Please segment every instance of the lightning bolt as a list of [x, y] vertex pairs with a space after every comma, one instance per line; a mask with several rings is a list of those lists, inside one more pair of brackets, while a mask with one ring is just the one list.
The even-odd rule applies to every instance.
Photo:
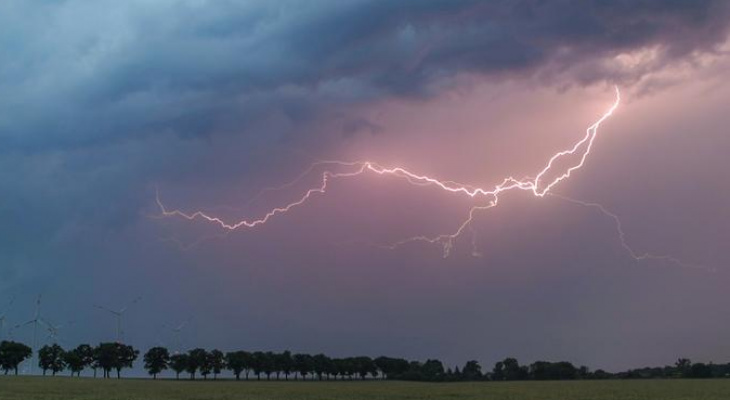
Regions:
[[[649, 259], [660, 259], [683, 265], [681, 261], [669, 256], [657, 256], [649, 254], [639, 254], [627, 245], [619, 218], [599, 204], [582, 202], [552, 193], [553, 188], [583, 166], [592, 149], [601, 124], [611, 116], [620, 104], [621, 98], [619, 89], [615, 86], [615, 100], [608, 110], [596, 121], [586, 129], [585, 135], [569, 148], [554, 154], [534, 177], [518, 179], [511, 176], [492, 187], [483, 188], [418, 174], [401, 167], [385, 167], [370, 161], [343, 162], [339, 161], [321, 161], [313, 164], [295, 179], [279, 187], [266, 188], [249, 202], [257, 198], [265, 191], [278, 190], [292, 186], [315, 170], [318, 166], [336, 166], [340, 168], [339, 172], [327, 169], [322, 172], [319, 184], [306, 190], [299, 198], [287, 204], [274, 208], [257, 218], [228, 221], [220, 217], [202, 211], [186, 212], [176, 209], [168, 209], [161, 200], [157, 191], [156, 202], [163, 217], [177, 217], [189, 220], [200, 220], [217, 225], [227, 231], [250, 228], [265, 224], [277, 215], [286, 213], [310, 200], [313, 196], [325, 193], [328, 189], [330, 182], [336, 179], [356, 177], [367, 173], [383, 176], [392, 176], [403, 179], [411, 185], [429, 186], [458, 195], [474, 198], [485, 199], [486, 203], [473, 206], [469, 211], [467, 217], [454, 232], [431, 237], [418, 235], [383, 247], [394, 249], [410, 242], [420, 241], [442, 245], [445, 257], [449, 255], [453, 248], [455, 240], [468, 230], [477, 213], [497, 207], [501, 194], [510, 191], [526, 191], [541, 199], [549, 194], [576, 204], [597, 209], [615, 221], [622, 245], [629, 255], [637, 261]], [[556, 165], [561, 159], [574, 162], [560, 171]], [[479, 256], [474, 239], [472, 255]]]
[[716, 268], [706, 266], [699, 264], [687, 263], [671, 255], [659, 255], [646, 252], [639, 252], [629, 245], [624, 231], [622, 222], [618, 215], [610, 211], [604, 206], [598, 203], [579, 200], [558, 194], [553, 193], [549, 195], [570, 203], [575, 204], [596, 210], [613, 221], [620, 244], [627, 254], [636, 261], [655, 260], [668, 262], [681, 267], [700, 269], [710, 272], [717, 272]]

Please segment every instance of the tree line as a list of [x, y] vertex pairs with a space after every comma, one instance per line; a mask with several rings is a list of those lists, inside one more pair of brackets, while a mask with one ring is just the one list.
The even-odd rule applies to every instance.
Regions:
[[[424, 362], [382, 356], [375, 358], [364, 356], [340, 358], [332, 358], [322, 354], [293, 354], [289, 352], [236, 351], [226, 352], [198, 348], [182, 353], [172, 353], [165, 347], [158, 346], [149, 349], [142, 357], [144, 369], [155, 379], [165, 371], [171, 371], [177, 380], [182, 376], [188, 379], [216, 379], [224, 371], [230, 371], [236, 379], [321, 380], [384, 379], [423, 381], [499, 381], [599, 379], [666, 378], [706, 378], [730, 376], [730, 364], [715, 364], [693, 363], [688, 359], [681, 358], [672, 366], [636, 369], [613, 374], [602, 370], [591, 371], [585, 366], [577, 367], [566, 361], [555, 362], [539, 361], [523, 366], [514, 358], [507, 358], [496, 363], [490, 371], [483, 372], [480, 363], [473, 360], [465, 363], [462, 367], [446, 368], [442, 362], [436, 359], [429, 359]], [[113, 372], [119, 379], [124, 369], [131, 368], [141, 353], [131, 346], [115, 342], [107, 342], [94, 346], [83, 344], [67, 351], [57, 344], [43, 346], [37, 353], [38, 366], [44, 375], [55, 375], [66, 370], [72, 376], [80, 376], [85, 369], [92, 369], [94, 378], [100, 370], [102, 378], [110, 378]], [[0, 367], [6, 375], [12, 372], [17, 375], [20, 364], [34, 355], [32, 349], [25, 344], [12, 341], [1, 341], [0, 346]]]

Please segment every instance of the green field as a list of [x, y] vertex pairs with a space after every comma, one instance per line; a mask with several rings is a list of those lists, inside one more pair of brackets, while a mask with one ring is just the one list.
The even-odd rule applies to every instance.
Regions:
[[1, 377], [0, 382], [0, 400], [51, 400], [56, 399], [123, 400], [152, 399], [199, 400], [208, 399], [223, 400], [246, 399], [254, 400], [305, 399], [452, 399], [529, 400], [633, 400], [646, 399], [669, 400], [730, 400], [730, 380], [657, 380], [605, 381], [478, 383], [423, 383], [401, 382], [288, 382], [182, 381], [162, 380], [158, 381], [130, 379], [122, 381], [81, 378]]

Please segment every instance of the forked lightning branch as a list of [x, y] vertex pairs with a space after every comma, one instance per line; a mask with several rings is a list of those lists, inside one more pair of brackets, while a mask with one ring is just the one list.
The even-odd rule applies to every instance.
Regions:
[[585, 134], [568, 148], [552, 155], [534, 177], [519, 179], [509, 176], [493, 187], [475, 187], [416, 173], [400, 166], [386, 167], [371, 161], [344, 162], [340, 161], [324, 161], [316, 163], [296, 179], [280, 188], [288, 187], [314, 170], [314, 166], [330, 167], [322, 172], [318, 184], [310, 188], [289, 203], [274, 207], [259, 217], [230, 220], [202, 211], [185, 211], [178, 209], [170, 209], [164, 205], [158, 192], [156, 199], [162, 217], [174, 217], [192, 221], [197, 220], [216, 225], [225, 231], [233, 231], [241, 229], [252, 229], [311, 201], [317, 196], [326, 194], [333, 180], [351, 178], [366, 174], [401, 178], [407, 185], [428, 186], [460, 196], [472, 197], [479, 203], [470, 209], [467, 219], [460, 223], [455, 231], [432, 236], [421, 235], [403, 239], [385, 247], [394, 248], [416, 241], [442, 245], [445, 257], [450, 254], [456, 240], [466, 232], [478, 213], [499, 206], [501, 194], [512, 191], [525, 191], [540, 199], [549, 195], [574, 203], [594, 208], [614, 220], [621, 244], [629, 256], [638, 261], [649, 259], [664, 260], [680, 266], [701, 267], [697, 265], [687, 264], [671, 256], [637, 252], [627, 244], [619, 218], [601, 205], [572, 199], [553, 193], [554, 187], [571, 176], [576, 171], [583, 167], [592, 149], [602, 123], [608, 119], [620, 105], [621, 97], [619, 89], [615, 86], [615, 100], [605, 113], [585, 130]]

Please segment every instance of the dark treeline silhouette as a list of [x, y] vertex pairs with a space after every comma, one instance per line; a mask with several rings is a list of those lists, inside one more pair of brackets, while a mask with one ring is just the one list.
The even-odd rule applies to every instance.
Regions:
[[[730, 377], [730, 364], [715, 364], [693, 363], [688, 359], [681, 358], [672, 366], [636, 369], [618, 373], [609, 373], [602, 370], [591, 371], [585, 366], [577, 367], [566, 361], [557, 362], [539, 361], [523, 366], [514, 358], [507, 358], [496, 363], [491, 371], [484, 371], [477, 361], [469, 361], [461, 367], [446, 368], [440, 360], [430, 359], [423, 362], [387, 357], [370, 358], [366, 356], [339, 358], [332, 358], [322, 354], [293, 354], [289, 352], [234, 351], [225, 353], [218, 350], [193, 349], [185, 353], [172, 354], [165, 347], [153, 347], [143, 355], [144, 369], [155, 379], [166, 370], [172, 371], [176, 379], [183, 377], [189, 379], [199, 378], [216, 380], [224, 370], [230, 370], [236, 379], [275, 380], [347, 380], [379, 379], [425, 381], [497, 381], [660, 378], [707, 378]], [[85, 343], [67, 351], [57, 344], [43, 346], [38, 352], [38, 365], [45, 376], [49, 372], [54, 375], [66, 370], [73, 376], [80, 376], [85, 369], [91, 369], [95, 378], [99, 369], [103, 378], [109, 378], [114, 371], [119, 379], [124, 368], [132, 368], [139, 355], [139, 351], [128, 345], [108, 342], [94, 347]], [[0, 366], [6, 375], [12, 370], [17, 376], [19, 365], [32, 356], [31, 348], [21, 343], [3, 340], [0, 344]]]

